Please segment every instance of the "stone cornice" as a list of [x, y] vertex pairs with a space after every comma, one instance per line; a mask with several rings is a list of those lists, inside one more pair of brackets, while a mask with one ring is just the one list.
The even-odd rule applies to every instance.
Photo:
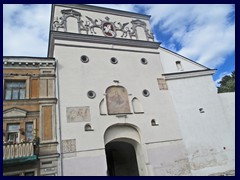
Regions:
[[4, 57], [3, 58], [3, 67], [14, 67], [31, 68], [47, 67], [51, 67], [55, 68], [55, 62], [56, 62], [54, 58], [44, 58], [22, 57], [6, 56]]
[[132, 18], [136, 18], [140, 19], [149, 20], [151, 16], [149, 15], [142, 14], [130, 12], [119, 10], [112, 9], [101, 7], [94, 6], [90, 5], [78, 4], [53, 4], [53, 6], [61, 6], [61, 7], [77, 9], [82, 10], [91, 11], [100, 13], [109, 14], [120, 16], [128, 17]]
[[214, 74], [216, 70], [214, 69], [210, 69], [205, 70], [201, 70], [193, 71], [182, 72], [172, 73], [168, 73], [162, 74], [165, 78], [165, 80], [171, 80], [176, 79], [189, 78], [193, 77], [202, 76], [212, 75]]
[[10, 73], [5, 73], [4, 72], [3, 77], [8, 77], [23, 76], [28, 76], [33, 78], [46, 77], [56, 77], [56, 75], [54, 74], [30, 74], [28, 73], [24, 74]]
[[46, 103], [47, 105], [47, 103], [52, 104], [50, 103], [55, 104], [57, 103], [57, 98], [35, 98], [33, 99], [29, 99], [13, 100], [3, 100], [3, 105], [4, 107], [11, 106], [27, 105], [42, 104]]
[[50, 47], [49, 56], [50, 57], [52, 56], [53, 48], [54, 44], [53, 43], [55, 39], [62, 40], [75, 41], [82, 42], [86, 42], [104, 44], [109, 44], [123, 46], [137, 47], [146, 48], [158, 49], [160, 45], [160, 43], [156, 42], [144, 41], [138, 40], [124, 39], [108, 37], [98, 36], [89, 35], [72, 33], [62, 32], [55, 31], [51, 31], [50, 40], [51, 41], [50, 43], [52, 47]]

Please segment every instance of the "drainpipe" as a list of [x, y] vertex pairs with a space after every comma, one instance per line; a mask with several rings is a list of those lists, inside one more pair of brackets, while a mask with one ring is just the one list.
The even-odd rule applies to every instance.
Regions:
[[60, 108], [60, 95], [59, 80], [58, 64], [58, 60], [56, 58], [56, 76], [57, 74], [56, 78], [57, 96], [58, 104], [57, 102], [58, 110], [58, 121], [59, 127], [58, 125], [59, 131], [59, 139], [60, 143], [59, 141], [60, 149], [60, 164], [61, 172], [61, 176], [63, 176], [63, 159], [62, 155], [63, 157], [62, 152], [63, 152], [62, 143], [62, 134], [61, 123]]

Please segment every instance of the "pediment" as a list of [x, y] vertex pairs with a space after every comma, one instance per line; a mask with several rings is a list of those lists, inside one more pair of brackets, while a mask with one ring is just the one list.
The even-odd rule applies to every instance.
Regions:
[[78, 12], [72, 9], [63, 9], [65, 10], [61, 10], [62, 14], [73, 15], [77, 16], [81, 16], [81, 13]]
[[22, 117], [26, 117], [27, 113], [27, 111], [21, 109], [15, 108], [10, 108], [12, 109], [5, 110], [3, 113], [3, 117], [6, 118], [17, 117], [21, 118]]

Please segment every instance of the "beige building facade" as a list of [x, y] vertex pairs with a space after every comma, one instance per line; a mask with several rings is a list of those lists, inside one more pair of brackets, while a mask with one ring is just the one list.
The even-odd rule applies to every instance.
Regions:
[[28, 176], [51, 175], [58, 175], [58, 169], [57, 165], [59, 154], [57, 151], [56, 120], [56, 115], [55, 111], [57, 102], [55, 94], [55, 70], [56, 64], [54, 58], [15, 57], [4, 57], [3, 60], [3, 122], [3, 176]]

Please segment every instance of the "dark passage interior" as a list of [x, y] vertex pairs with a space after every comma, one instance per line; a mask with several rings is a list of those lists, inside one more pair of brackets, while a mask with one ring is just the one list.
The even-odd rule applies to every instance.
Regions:
[[135, 151], [134, 147], [129, 143], [125, 142], [110, 142], [105, 146], [107, 162], [108, 170], [108, 175], [111, 176], [139, 176], [138, 168]]

